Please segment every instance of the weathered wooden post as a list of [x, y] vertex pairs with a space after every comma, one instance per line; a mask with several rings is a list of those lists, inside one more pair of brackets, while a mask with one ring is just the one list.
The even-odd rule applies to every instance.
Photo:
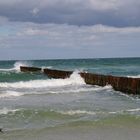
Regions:
[[24, 66], [20, 66], [20, 70], [23, 72], [41, 72], [42, 69], [37, 67], [30, 67]]

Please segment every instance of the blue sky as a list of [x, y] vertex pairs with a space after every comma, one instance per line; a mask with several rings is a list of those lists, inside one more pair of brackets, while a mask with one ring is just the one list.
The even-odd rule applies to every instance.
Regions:
[[137, 0], [27, 0], [5, 0], [0, 2], [0, 60], [25, 59], [52, 59], [75, 58], [90, 58], [113, 57], [140, 57], [140, 2]]

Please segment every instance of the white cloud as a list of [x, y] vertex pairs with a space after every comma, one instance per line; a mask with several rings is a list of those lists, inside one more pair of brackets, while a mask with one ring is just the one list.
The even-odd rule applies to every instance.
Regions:
[[90, 28], [91, 32], [96, 33], [122, 33], [120, 34], [125, 33], [123, 34], [130, 33], [140, 33], [140, 27], [114, 27], [102, 25], [96, 25], [88, 27]]
[[30, 28], [28, 28], [24, 29], [22, 32], [18, 32], [17, 35], [21, 36], [25, 35], [23, 36], [29, 36], [27, 35], [32, 36], [46, 35], [48, 34], [48, 31], [47, 30], [43, 30]]
[[[63, 43], [63, 47], [78, 46], [76, 47], [86, 46], [90, 46], [94, 45], [101, 44], [100, 42], [106, 42], [105, 38], [106, 39], [108, 40], [111, 38], [131, 37], [132, 37], [132, 39], [135, 34], [140, 35], [140, 27], [128, 27], [122, 28], [106, 26], [102, 25], [86, 26], [77, 26], [64, 24], [58, 25], [60, 24], [44, 24], [20, 23], [15, 23], [17, 27], [15, 34], [13, 32], [12, 36], [5, 37], [6, 41], [9, 37], [9, 43], [11, 46], [11, 40], [14, 40], [15, 44], [12, 44], [16, 46], [20, 44], [15, 42], [22, 41], [25, 43], [25, 46], [29, 46], [40, 45], [40, 41], [43, 47], [46, 44], [51, 46], [62, 47]], [[14, 25], [12, 23], [11, 27], [14, 31], [13, 27]], [[26, 45], [29, 44], [31, 45]]]
[[121, 1], [119, 0], [89, 0], [89, 7], [91, 7], [93, 9], [98, 10], [102, 10], [100, 11], [104, 10], [106, 10], [119, 9], [117, 8], [121, 5]]
[[35, 9], [31, 10], [31, 12], [33, 15], [37, 15], [39, 11], [39, 9], [37, 8], [33, 8]]
[[25, 56], [31, 56], [27, 53], [32, 52], [32, 56], [35, 58], [58, 58], [87, 57], [104, 57], [119, 56], [120, 50], [122, 50], [122, 55], [126, 56], [125, 52], [131, 56], [138, 56], [140, 51], [139, 47], [140, 27], [132, 27], [122, 28], [106, 26], [102, 25], [88, 26], [79, 26], [63, 24], [39, 24], [15, 22], [10, 23], [8, 22], [9, 25], [3, 26], [0, 28], [4, 31], [8, 28], [8, 35], [4, 35], [3, 33], [0, 33], [0, 58], [6, 59], [2, 52], [4, 51], [6, 52], [11, 50], [15, 53], [8, 56], [17, 59], [17, 53], [20, 58], [29, 59]]

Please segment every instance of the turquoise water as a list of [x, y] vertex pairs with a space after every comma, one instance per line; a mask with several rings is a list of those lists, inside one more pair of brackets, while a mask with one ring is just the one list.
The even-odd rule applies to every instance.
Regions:
[[[84, 71], [103, 74], [108, 74], [121, 76], [140, 77], [140, 58], [123, 58], [119, 59], [82, 59], [60, 60], [45, 60], [23, 61], [0, 61], [0, 128], [3, 128], [5, 133], [0, 135], [0, 140], [14, 140], [15, 138], [20, 139], [35, 139], [32, 135], [36, 135], [36, 139], [45, 139], [48, 137], [51, 139], [59, 139], [56, 134], [64, 135], [64, 138], [60, 137], [60, 139], [71, 139], [70, 133], [77, 132], [73, 137], [73, 139], [80, 139], [85, 131], [88, 138], [88, 139], [92, 139], [94, 132], [96, 132], [95, 137], [99, 139], [99, 133], [101, 135], [100, 139], [108, 139], [108, 133], [113, 129], [119, 133], [124, 132], [130, 133], [134, 132], [136, 137], [132, 138], [137, 139], [140, 133], [136, 133], [140, 125], [140, 100], [139, 96], [128, 96], [120, 92], [114, 91], [110, 85], [103, 87], [86, 85], [83, 79], [78, 74], [79, 71]], [[41, 73], [26, 73], [20, 72], [19, 67], [22, 65], [40, 67], [46, 67], [54, 69], [71, 70], [75, 71], [74, 72], [69, 79], [50, 79], [45, 75]], [[118, 135], [118, 137], [124, 139], [123, 134]], [[106, 134], [106, 138], [102, 136]], [[110, 131], [104, 131], [107, 129]]]

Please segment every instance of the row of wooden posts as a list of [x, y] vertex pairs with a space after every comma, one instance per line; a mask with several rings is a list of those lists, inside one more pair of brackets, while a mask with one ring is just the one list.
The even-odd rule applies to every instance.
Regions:
[[[140, 95], [140, 78], [133, 78], [123, 77], [108, 75], [95, 74], [91, 73], [81, 72], [79, 73], [84, 80], [86, 84], [95, 85], [103, 86], [110, 85], [112, 86], [114, 90], [124, 92], [122, 93], [131, 94], [135, 94]], [[53, 78], [66, 78], [70, 77], [70, 75], [74, 72], [72, 71], [66, 71], [50, 69], [47, 68], [43, 69], [35, 67], [27, 67], [21, 66], [20, 69], [23, 72], [40, 72], [42, 71], [45, 75], [46, 73], [48, 77]]]

